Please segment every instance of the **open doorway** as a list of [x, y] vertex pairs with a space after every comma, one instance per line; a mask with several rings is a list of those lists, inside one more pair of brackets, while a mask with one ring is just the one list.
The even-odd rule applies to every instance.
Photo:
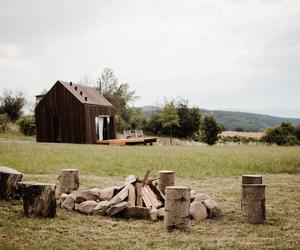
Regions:
[[106, 115], [100, 115], [102, 116], [95, 117], [95, 123], [96, 133], [96, 137], [97, 141], [101, 141], [110, 139], [110, 117]]

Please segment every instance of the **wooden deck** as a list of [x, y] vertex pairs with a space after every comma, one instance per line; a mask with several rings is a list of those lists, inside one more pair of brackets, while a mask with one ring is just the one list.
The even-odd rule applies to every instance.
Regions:
[[109, 140], [97, 141], [97, 144], [106, 145], [115, 145], [119, 146], [130, 145], [135, 145], [142, 144], [147, 145], [147, 144], [151, 145], [155, 142], [157, 142], [157, 138], [155, 137], [141, 137], [139, 138], [118, 139], [113, 139]]

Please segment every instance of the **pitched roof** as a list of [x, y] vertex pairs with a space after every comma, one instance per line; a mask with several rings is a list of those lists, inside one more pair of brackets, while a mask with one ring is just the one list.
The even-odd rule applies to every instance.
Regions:
[[[59, 80], [58, 82], [61, 84], [73, 94], [81, 103], [86, 104], [90, 104], [104, 106], [108, 106], [113, 107], [113, 105], [103, 96], [95, 89], [91, 87], [81, 85], [63, 81]], [[82, 95], [80, 94], [82, 91]]]

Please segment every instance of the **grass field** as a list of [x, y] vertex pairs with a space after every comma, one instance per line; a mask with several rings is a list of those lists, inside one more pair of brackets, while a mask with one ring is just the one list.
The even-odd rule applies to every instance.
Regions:
[[[261, 248], [270, 249], [298, 249], [300, 244], [300, 174], [300, 147], [246, 146], [219, 146], [215, 147], [195, 146], [112, 147], [95, 145], [37, 144], [29, 140], [24, 142], [11, 140], [1, 140], [0, 145], [0, 164], [13, 167], [24, 172], [24, 180], [52, 182], [57, 183], [57, 177], [60, 169], [71, 166], [80, 168], [82, 188], [101, 187], [119, 185], [128, 174], [143, 176], [146, 170], [150, 169], [154, 177], [159, 169], [176, 169], [178, 184], [187, 185], [199, 192], [206, 192], [214, 196], [220, 204], [224, 214], [222, 218], [200, 222], [191, 221], [191, 231], [186, 233], [179, 232], [169, 233], [164, 232], [162, 221], [157, 222], [115, 219], [98, 216], [87, 216], [58, 209], [56, 219], [29, 219], [22, 216], [22, 201], [0, 202], [0, 249], [39, 249], [43, 248], [62, 249], [68, 248], [73, 249], [79, 248], [90, 249], [190, 249], [257, 249]], [[240, 200], [241, 192], [241, 181], [240, 174], [261, 173], [264, 177], [264, 182], [267, 186], [267, 219], [265, 225], [249, 225], [241, 222]]]

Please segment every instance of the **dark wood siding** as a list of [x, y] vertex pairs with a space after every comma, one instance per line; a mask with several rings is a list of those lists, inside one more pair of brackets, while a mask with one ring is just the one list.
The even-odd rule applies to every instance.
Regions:
[[111, 121], [110, 126], [110, 130], [111, 138], [109, 139], [115, 139], [116, 137], [116, 131], [115, 127], [114, 118], [116, 112], [114, 108], [104, 106], [90, 105], [85, 105], [86, 126], [86, 143], [96, 143], [96, 134], [95, 117], [99, 116], [100, 115], [106, 115], [110, 116]]

